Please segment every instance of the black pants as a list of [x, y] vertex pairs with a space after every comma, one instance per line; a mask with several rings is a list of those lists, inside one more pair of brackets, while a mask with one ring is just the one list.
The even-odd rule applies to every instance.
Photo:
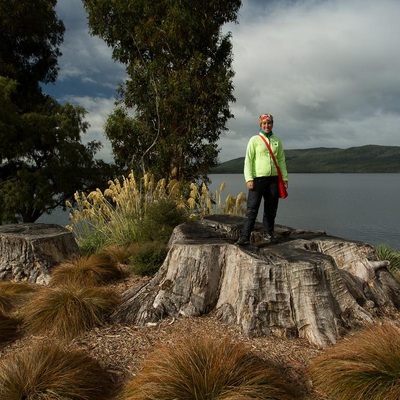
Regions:
[[260, 177], [254, 179], [254, 188], [248, 191], [247, 206], [246, 216], [242, 232], [242, 236], [249, 238], [255, 224], [262, 198], [264, 199], [263, 228], [265, 233], [272, 233], [274, 230], [275, 220], [278, 207], [279, 198], [278, 185], [278, 176], [273, 176], [271, 177]]

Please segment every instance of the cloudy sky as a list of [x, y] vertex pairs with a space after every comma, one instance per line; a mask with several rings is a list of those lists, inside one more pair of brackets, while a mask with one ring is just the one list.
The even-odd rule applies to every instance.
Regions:
[[[239, 24], [225, 27], [232, 32], [234, 79], [236, 103], [232, 104], [232, 111], [235, 116], [228, 124], [229, 131], [220, 138], [220, 162], [243, 156], [249, 137], [258, 132], [258, 116], [264, 112], [273, 114], [275, 120], [274, 131], [282, 140], [286, 149], [325, 147], [346, 148], [371, 144], [398, 146], [400, 125], [400, 48], [398, 42], [400, 35], [400, 0], [292, 0], [288, 1], [244, 0], [239, 16]], [[112, 111], [118, 83], [124, 79], [124, 68], [112, 60], [111, 51], [100, 38], [89, 36], [86, 15], [80, 0], [58, 0], [57, 12], [67, 28], [62, 49], [63, 55], [59, 60], [60, 71], [57, 83], [44, 90], [62, 102], [66, 101], [83, 106], [88, 110], [87, 121], [92, 125], [84, 140], [99, 140], [105, 145], [99, 155], [110, 161], [110, 147], [103, 135], [103, 126], [108, 114]]]

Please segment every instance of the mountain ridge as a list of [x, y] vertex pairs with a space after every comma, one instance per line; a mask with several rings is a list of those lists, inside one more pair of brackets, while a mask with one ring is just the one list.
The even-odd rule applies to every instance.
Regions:
[[[400, 146], [387, 146], [373, 145], [372, 144], [356, 147], [351, 147], [346, 149], [321, 147], [316, 148], [285, 150], [287, 168], [290, 173], [400, 173]], [[243, 173], [244, 161], [244, 157], [240, 157], [222, 163], [212, 169], [210, 173]]]

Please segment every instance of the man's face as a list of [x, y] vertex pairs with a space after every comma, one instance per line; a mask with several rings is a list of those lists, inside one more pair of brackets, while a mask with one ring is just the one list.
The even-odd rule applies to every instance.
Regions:
[[262, 122], [261, 125], [262, 130], [266, 132], [266, 133], [270, 133], [272, 130], [273, 126], [273, 122], [267, 119]]

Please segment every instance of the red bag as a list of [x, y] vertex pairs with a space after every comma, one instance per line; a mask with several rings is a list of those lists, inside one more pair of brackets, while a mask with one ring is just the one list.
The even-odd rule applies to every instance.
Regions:
[[288, 195], [288, 193], [285, 184], [279, 171], [278, 179], [279, 197], [283, 199], [285, 199]]
[[264, 136], [260, 134], [258, 135], [262, 138], [268, 149], [275, 164], [278, 174], [278, 182], [279, 194], [279, 198], [285, 199], [288, 195], [288, 193], [284, 182], [282, 176], [281, 172], [274, 155], [270, 147], [268, 142], [264, 137]]

